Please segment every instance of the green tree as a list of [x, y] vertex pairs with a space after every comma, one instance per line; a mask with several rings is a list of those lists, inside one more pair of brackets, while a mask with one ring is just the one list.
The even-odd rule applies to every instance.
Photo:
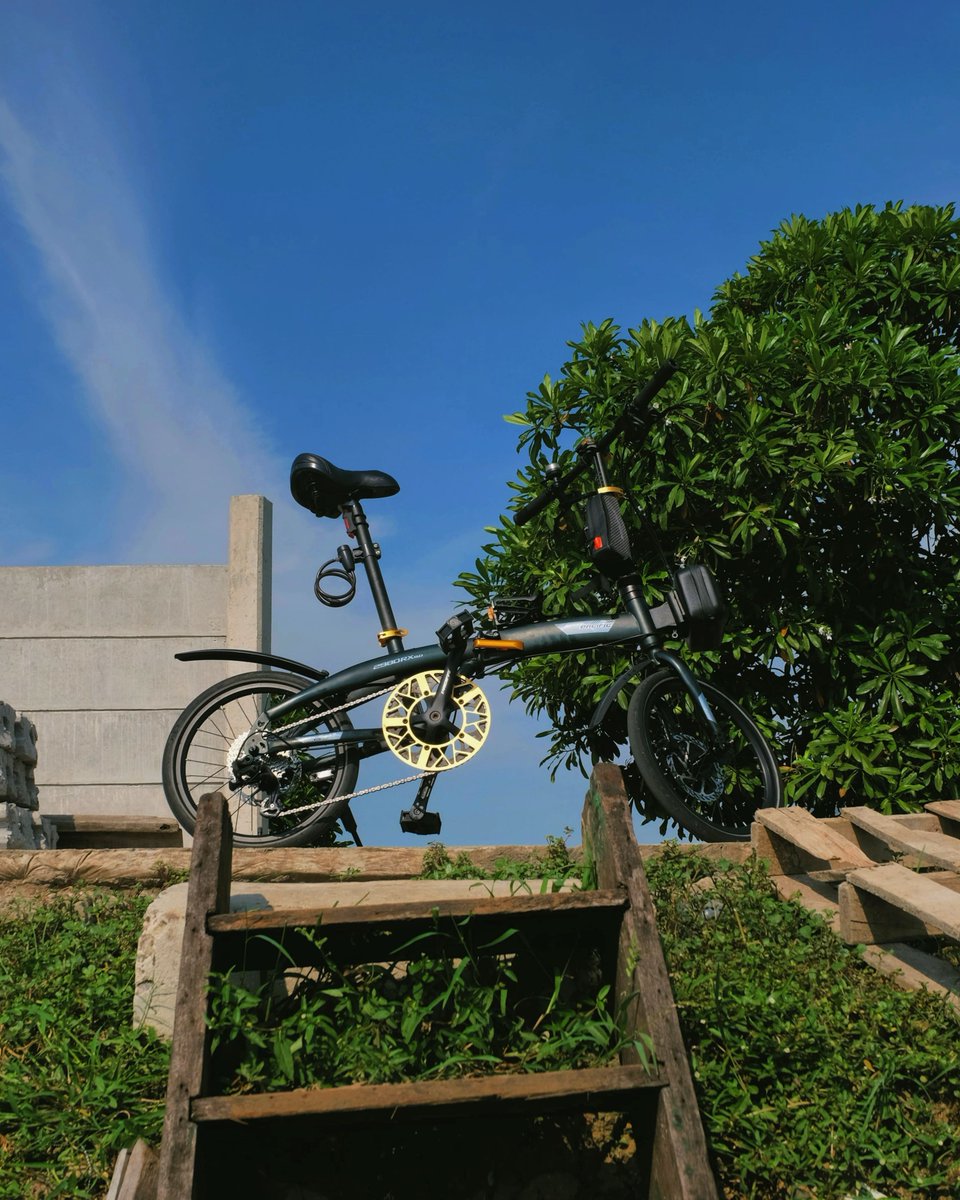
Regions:
[[[682, 369], [655, 402], [655, 417], [646, 438], [625, 434], [613, 448], [613, 473], [633, 492], [639, 512], [631, 519], [634, 548], [649, 595], [656, 598], [669, 588], [671, 564], [679, 560], [705, 562], [715, 571], [729, 606], [723, 649], [695, 656], [698, 671], [741, 702], [778, 744], [787, 799], [830, 814], [842, 803], [868, 803], [888, 811], [907, 810], [930, 798], [957, 794], [960, 772], [960, 532], [960, 376], [960, 224], [952, 209], [890, 205], [785, 221], [740, 274], [718, 287], [710, 316], [645, 322], [625, 335], [611, 320], [585, 326], [557, 380], [546, 377], [510, 421], [520, 427], [519, 448], [530, 457], [513, 486], [518, 504], [538, 493], [547, 460], [569, 461], [574, 434], [606, 430], [632, 394], [669, 355]], [[521, 529], [504, 516], [475, 568], [457, 582], [485, 605], [490, 596], [545, 591], [554, 612], [597, 609], [575, 595], [591, 578], [577, 529], [559, 529], [553, 507]], [[622, 710], [592, 747], [584, 731], [592, 706], [627, 660], [610, 651], [518, 663], [509, 680], [530, 711], [550, 718], [548, 762], [568, 763], [626, 740]]]

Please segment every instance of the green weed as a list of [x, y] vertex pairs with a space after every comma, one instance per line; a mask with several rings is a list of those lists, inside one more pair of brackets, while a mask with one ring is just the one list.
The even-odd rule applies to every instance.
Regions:
[[[722, 1181], [733, 1195], [764, 1200], [843, 1197], [868, 1184], [887, 1196], [956, 1197], [960, 1192], [960, 1063], [956, 1051], [958, 1024], [954, 1012], [932, 995], [899, 991], [842, 944], [823, 921], [797, 903], [785, 903], [776, 896], [763, 867], [755, 862], [723, 872], [699, 856], [673, 853], [646, 864], [683, 1029], [689, 1046], [708, 1137]], [[712, 886], [700, 891], [691, 885], [712, 875]]]
[[0, 1196], [5, 1200], [103, 1196], [118, 1152], [141, 1138], [158, 1142], [169, 1057], [167, 1048], [151, 1035], [131, 1028], [135, 952], [147, 901], [90, 889], [52, 895], [46, 902], [6, 910], [0, 917], [0, 1159]]
[[[308, 974], [291, 967], [280, 974], [290, 990], [268, 977], [259, 987], [246, 987], [227, 974], [213, 977], [209, 1021], [221, 1068], [220, 1086], [229, 1091], [270, 1090], [304, 1086], [333, 1086], [356, 1082], [381, 1083], [504, 1072], [527, 1072], [594, 1066], [612, 1060], [626, 1043], [612, 1009], [608, 986], [598, 986], [594, 956], [583, 952], [556, 966], [540, 961], [531, 949], [501, 954], [496, 952], [503, 939], [482, 947], [472, 945], [466, 919], [450, 934], [433, 933], [428, 953], [418, 953], [418, 936], [403, 949], [401, 962], [344, 967], [332, 956], [320, 931], [306, 931], [319, 964]], [[644, 1040], [635, 1047], [645, 1061], [653, 1062]]]
[[546, 881], [548, 888], [556, 888], [568, 880], [581, 878], [581, 866], [571, 858], [568, 842], [573, 831], [567, 826], [562, 836], [550, 835], [546, 837], [546, 847], [542, 854], [527, 860], [518, 860], [505, 857], [496, 860], [492, 869], [486, 870], [475, 863], [466, 852], [461, 851], [455, 858], [451, 857], [446, 847], [440, 842], [430, 843], [424, 854], [420, 879], [484, 879], [509, 880], [521, 883], [534, 879]]

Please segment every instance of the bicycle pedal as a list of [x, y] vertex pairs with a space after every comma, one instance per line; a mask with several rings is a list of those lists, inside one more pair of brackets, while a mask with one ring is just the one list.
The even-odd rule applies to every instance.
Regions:
[[421, 835], [434, 835], [439, 833], [441, 829], [441, 818], [439, 813], [435, 812], [412, 809], [402, 811], [400, 815], [400, 827], [403, 832]]

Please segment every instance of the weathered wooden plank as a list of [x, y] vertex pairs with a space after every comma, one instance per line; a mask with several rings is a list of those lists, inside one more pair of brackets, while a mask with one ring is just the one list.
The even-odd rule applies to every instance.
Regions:
[[55, 886], [82, 884], [124, 887], [145, 883], [159, 883], [169, 879], [171, 873], [185, 873], [189, 870], [190, 850], [172, 847], [168, 849], [65, 849], [30, 851], [0, 851], [0, 882], [8, 883], [15, 882]]
[[[900, 856], [881, 839], [874, 836], [864, 829], [857, 827], [844, 816], [817, 818], [818, 823], [854, 843], [871, 860], [877, 862], [886, 862]], [[922, 812], [896, 814], [889, 819], [907, 829], [923, 829], [937, 832], [941, 831], [941, 821], [931, 814]], [[916, 865], [908, 862], [907, 865]]]
[[[940, 830], [940, 821], [931, 814], [923, 811], [886, 814], [891, 821], [908, 829], [936, 831]], [[822, 819], [829, 823], [835, 823], [839, 831], [846, 818], [842, 817]], [[858, 832], [854, 829], [854, 836]]]
[[860, 891], [847, 882], [839, 885], [840, 915], [839, 934], [846, 944], [882, 944], [907, 939], [913, 940], [935, 935], [937, 931], [915, 917], [869, 893]]
[[182, 831], [181, 827], [175, 818], [171, 816], [115, 814], [61, 814], [50, 814], [48, 819], [59, 829], [81, 833], [100, 833], [113, 832], [134, 834], [139, 833]]
[[929, 802], [924, 805], [926, 812], [936, 817], [940, 823], [942, 831], [951, 836], [960, 837], [960, 800], [940, 800]]
[[118, 1200], [119, 1193], [132, 1151], [128, 1148], [123, 1148], [118, 1154], [105, 1200]]
[[861, 893], [867, 893], [928, 927], [938, 930], [955, 939], [960, 940], [960, 895], [928, 877], [909, 870], [898, 864], [891, 863], [849, 873], [847, 883]]
[[639, 1092], [663, 1089], [664, 1082], [638, 1065], [517, 1075], [496, 1075], [483, 1077], [373, 1085], [355, 1084], [332, 1088], [309, 1088], [277, 1093], [199, 1098], [192, 1103], [191, 1117], [198, 1124], [216, 1121], [252, 1121], [282, 1117], [322, 1116], [353, 1117], [373, 1122], [387, 1116], [392, 1120], [415, 1120], [435, 1118], [441, 1109], [444, 1116], [487, 1115], [501, 1116], [517, 1111], [616, 1111], [631, 1107]]
[[924, 872], [924, 879], [937, 883], [953, 892], [960, 892], [960, 873], [953, 871], [944, 870]]
[[875, 810], [864, 807], [852, 807], [844, 810], [844, 815], [858, 827], [881, 839], [892, 849], [916, 855], [928, 866], [938, 866], [950, 869], [960, 869], [960, 839], [953, 838], [938, 831], [915, 830]]
[[864, 946], [863, 959], [885, 975], [897, 986], [905, 990], [915, 990], [924, 989], [940, 996], [960, 1012], [960, 972], [945, 960], [903, 943], [892, 943], [882, 946]]
[[155, 1151], [141, 1139], [131, 1148], [120, 1152], [105, 1200], [156, 1200], [158, 1157]]
[[808, 874], [796, 876], [778, 875], [771, 876], [771, 880], [783, 900], [796, 899], [807, 908], [818, 913], [829, 921], [835, 921], [839, 910], [837, 883], [818, 879]]
[[620, 911], [626, 903], [623, 893], [615, 890], [602, 892], [590, 891], [532, 894], [519, 893], [508, 897], [466, 896], [422, 901], [364, 904], [289, 909], [249, 910], [212, 915], [208, 921], [208, 929], [212, 934], [274, 932], [288, 928], [321, 926], [325, 928], [348, 925], [360, 931], [367, 927], [378, 929], [402, 923], [407, 927], [436, 920], [471, 917], [472, 921], [487, 917], [508, 921], [534, 915], [550, 918], [562, 913]]
[[200, 798], [193, 849], [174, 1022], [174, 1028], [156, 1200], [200, 1200], [195, 1194], [196, 1127], [190, 1119], [190, 1100], [206, 1090], [209, 1072], [209, 1036], [206, 1024], [206, 990], [214, 959], [214, 939], [207, 931], [207, 917], [229, 906], [231, 866], [231, 828], [226, 799], [218, 793]]
[[627, 1003], [627, 1028], [649, 1034], [667, 1086], [658, 1105], [651, 1176], [651, 1196], [666, 1200], [717, 1200], [716, 1184], [710, 1169], [703, 1129], [669, 978], [656, 926], [655, 913], [631, 822], [630, 807], [620, 770], [608, 763], [595, 766], [583, 811], [583, 843], [586, 874], [594, 873], [597, 886], [604, 889], [625, 888], [630, 903], [621, 927], [616, 984], [618, 1001]]
[[57, 828], [57, 849], [160, 847], [182, 848], [182, 828], [173, 817], [126, 815], [91, 815], [53, 814], [48, 819]]
[[[340, 963], [393, 961], [436, 951], [438, 941], [448, 948], [452, 933], [482, 953], [482, 947], [496, 938], [499, 953], [525, 952], [534, 941], [542, 953], [561, 954], [589, 944], [606, 956], [612, 971], [617, 933], [626, 902], [622, 891], [592, 899], [597, 893], [580, 892], [479, 899], [468, 897], [439, 900], [304, 910], [239, 912], [211, 920], [209, 926], [217, 939], [218, 951], [233, 961], [243, 961], [246, 970], [271, 969], [277, 962], [276, 940], [282, 941], [285, 951], [303, 965], [313, 965], [331, 952]], [[414, 937], [417, 941], [413, 950], [406, 949]], [[269, 939], [254, 935], [270, 933]]]
[[751, 837], [751, 841], [758, 855], [771, 863], [775, 874], [801, 874], [813, 869], [827, 869], [850, 866], [866, 865], [872, 861], [854, 841], [817, 819], [807, 810], [797, 807], [780, 809], [761, 809], [757, 811]]

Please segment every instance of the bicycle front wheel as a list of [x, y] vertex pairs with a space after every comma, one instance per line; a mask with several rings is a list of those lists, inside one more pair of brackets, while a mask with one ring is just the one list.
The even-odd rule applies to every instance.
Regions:
[[632, 696], [627, 717], [630, 744], [639, 772], [663, 811], [690, 834], [705, 841], [747, 840], [755, 812], [762, 807], [775, 807], [781, 803], [782, 795], [778, 768], [770, 747], [753, 721], [734, 701], [707, 683], [700, 685], [720, 727], [720, 744], [714, 745], [689, 693], [675, 673], [664, 669], [646, 678]]
[[[193, 833], [199, 800], [204, 794], [220, 791], [228, 798], [234, 844], [252, 846], [290, 846], [310, 844], [332, 827], [349, 802], [339, 798], [354, 791], [358, 773], [357, 757], [350, 747], [339, 742], [307, 750], [286, 746], [274, 737], [265, 753], [250, 757], [250, 736], [263, 711], [304, 690], [312, 681], [266, 670], [229, 677], [204, 691], [183, 711], [171, 731], [164, 751], [162, 776], [167, 801], [174, 815], [189, 833]], [[339, 732], [352, 726], [344, 713], [322, 716], [322, 709], [303, 708], [284, 717], [283, 725], [299, 722], [289, 736], [320, 732]]]

